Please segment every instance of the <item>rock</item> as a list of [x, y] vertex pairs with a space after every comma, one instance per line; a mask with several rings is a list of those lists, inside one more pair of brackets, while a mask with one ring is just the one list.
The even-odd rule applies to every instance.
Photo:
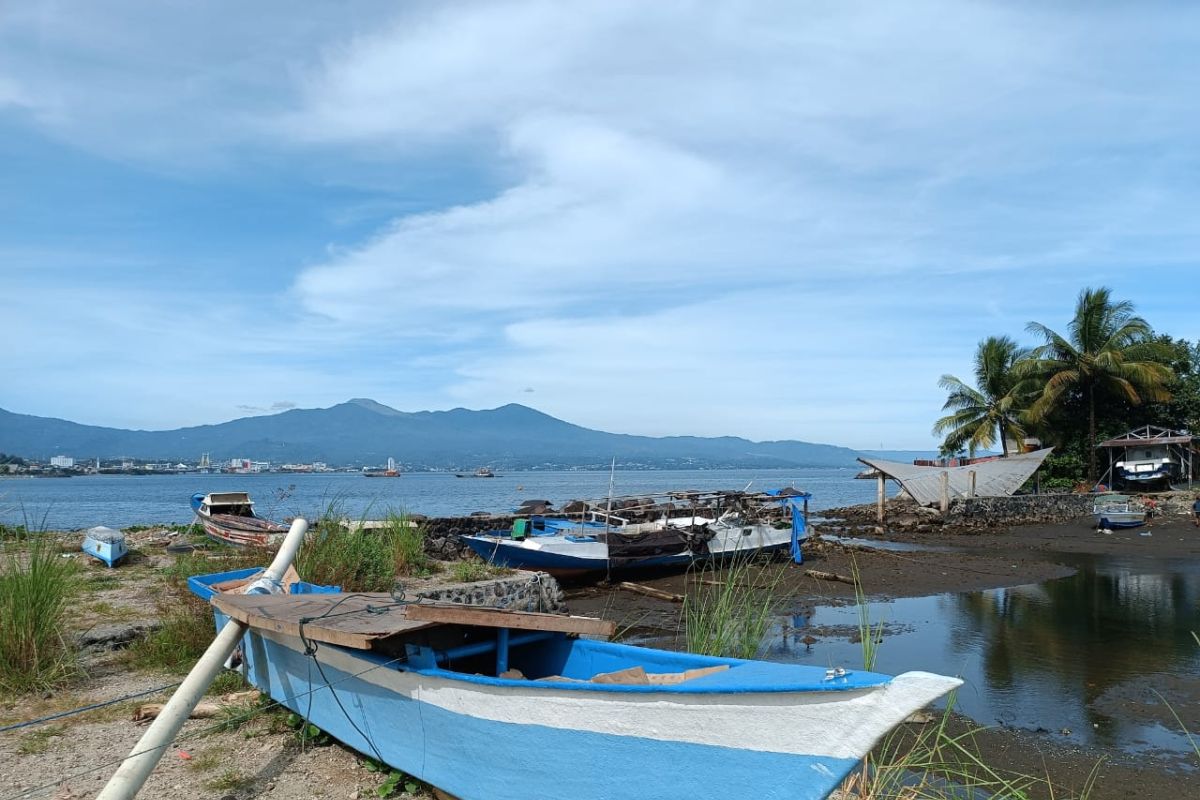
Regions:
[[81, 648], [100, 648], [113, 650], [122, 648], [134, 640], [143, 636], [161, 627], [161, 622], [156, 620], [141, 620], [125, 623], [101, 624], [81, 633], [77, 637], [77, 642]]

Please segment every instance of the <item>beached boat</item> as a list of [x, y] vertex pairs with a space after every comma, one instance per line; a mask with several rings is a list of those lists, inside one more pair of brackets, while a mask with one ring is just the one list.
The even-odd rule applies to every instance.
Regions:
[[1101, 529], [1131, 528], [1140, 526], [1145, 523], [1147, 514], [1146, 509], [1138, 504], [1129, 496], [1116, 494], [1106, 494], [1097, 497], [1093, 507], [1093, 515], [1097, 527]]
[[917, 671], [894, 677], [867, 672], [694, 655], [618, 644], [582, 637], [611, 635], [614, 625], [601, 620], [428, 603], [406, 603], [386, 594], [247, 595], [215, 593], [212, 587], [247, 577], [242, 572], [193, 577], [192, 590], [214, 603], [219, 628], [232, 619], [249, 626], [240, 643], [243, 673], [252, 685], [344, 744], [464, 800], [524, 800], [532, 798], [693, 800], [719, 793], [742, 797], [800, 800], [826, 797], [884, 734], [912, 713], [961, 684], [957, 679]]
[[653, 568], [679, 567], [742, 555], [776, 552], [790, 547], [794, 560], [802, 561], [799, 543], [807, 537], [807, 493], [798, 493], [770, 501], [785, 504], [791, 511], [791, 526], [778, 527], [773, 523], [748, 519], [742, 510], [729, 511], [714, 518], [701, 516], [664, 517], [650, 522], [634, 523], [613, 515], [590, 513], [587, 519], [577, 521], [535, 517], [516, 519], [510, 531], [493, 531], [461, 536], [462, 541], [484, 559], [498, 566], [545, 571], [559, 577]]
[[278, 523], [256, 516], [248, 494], [243, 492], [223, 492], [219, 493], [195, 493], [191, 499], [191, 505], [206, 534], [217, 541], [239, 546], [268, 547], [277, 545], [288, 529]]
[[103, 562], [111, 568], [128, 554], [124, 533], [104, 526], [98, 526], [87, 530], [81, 548], [83, 552]]

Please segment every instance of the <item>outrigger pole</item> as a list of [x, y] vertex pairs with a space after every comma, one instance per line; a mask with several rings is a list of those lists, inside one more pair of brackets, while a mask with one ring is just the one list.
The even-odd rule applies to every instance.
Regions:
[[[140, 790], [167, 748], [171, 745], [185, 722], [241, 639], [248, 626], [244, 623], [230, 619], [141, 738], [95, 800], [132, 800]], [[293, 522], [272, 563], [257, 583], [268, 583], [278, 586], [283, 575], [294, 559], [308, 529], [308, 522], [298, 517]], [[265, 589], [255, 593], [267, 593]]]

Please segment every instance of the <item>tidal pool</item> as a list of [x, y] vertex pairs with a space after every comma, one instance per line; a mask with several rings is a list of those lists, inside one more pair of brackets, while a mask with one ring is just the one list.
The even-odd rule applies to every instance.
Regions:
[[[1194, 749], [1171, 711], [1176, 712], [1194, 733], [1200, 730], [1200, 646], [1192, 632], [1200, 633], [1200, 564], [1185, 560], [1131, 559], [1058, 554], [1079, 570], [1071, 576], [1025, 586], [872, 602], [869, 617], [886, 630], [877, 651], [876, 671], [894, 674], [913, 669], [959, 675], [967, 682], [957, 695], [955, 708], [985, 726], [1002, 725], [1043, 732], [1064, 741], [1132, 753], [1151, 750], [1179, 757], [1181, 765], [1195, 762]], [[851, 606], [823, 606], [778, 620], [764, 655], [767, 659], [852, 668], [862, 665], [858, 608]], [[806, 635], [818, 639], [809, 646], [802, 643]]]

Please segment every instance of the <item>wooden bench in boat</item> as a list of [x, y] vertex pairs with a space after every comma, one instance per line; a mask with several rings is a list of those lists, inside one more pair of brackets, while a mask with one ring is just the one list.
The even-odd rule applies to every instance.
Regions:
[[602, 619], [439, 603], [398, 603], [387, 593], [347, 593], [343, 594], [274, 595], [217, 594], [212, 599], [213, 605], [224, 614], [257, 629], [304, 637], [310, 640], [360, 649], [370, 649], [376, 641], [441, 625], [455, 625], [610, 636], [615, 632], [616, 624]]

